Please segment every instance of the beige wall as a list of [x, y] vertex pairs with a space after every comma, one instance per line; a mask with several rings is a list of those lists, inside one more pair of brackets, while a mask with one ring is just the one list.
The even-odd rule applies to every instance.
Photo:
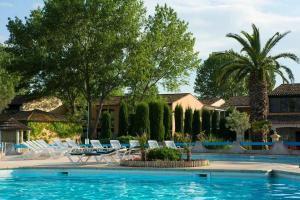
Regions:
[[210, 105], [216, 107], [221, 107], [224, 103], [225, 105], [225, 100], [221, 99], [217, 101]]
[[176, 132], [175, 131], [175, 118], [174, 114], [175, 108], [177, 105], [181, 105], [183, 107], [184, 113], [186, 109], [190, 107], [191, 108], [194, 110], [199, 109], [197, 110], [201, 110], [202, 109], [204, 105], [194, 96], [190, 94], [188, 94], [182, 98], [172, 103], [171, 107], [172, 109], [172, 133]]

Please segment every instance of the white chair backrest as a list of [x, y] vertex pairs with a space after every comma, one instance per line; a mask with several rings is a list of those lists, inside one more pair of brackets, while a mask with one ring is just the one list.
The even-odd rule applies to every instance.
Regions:
[[140, 147], [140, 144], [138, 140], [130, 140], [129, 143], [130, 144], [130, 148]]
[[29, 148], [31, 150], [35, 152], [39, 151], [39, 149], [34, 146], [30, 143], [29, 142], [28, 140], [27, 142], [23, 142], [22, 144]]
[[174, 141], [164, 141], [166, 147], [173, 148], [173, 149], [177, 149], [176, 145], [175, 145]]
[[122, 148], [121, 144], [120, 144], [119, 140], [110, 140], [111, 147], [116, 150], [118, 150]]
[[155, 140], [148, 140], [148, 144], [150, 149], [157, 148], [159, 148], [158, 142]]
[[47, 148], [51, 147], [43, 140], [37, 140], [38, 143], [42, 146], [46, 148]]
[[69, 146], [73, 148], [79, 148], [80, 147], [75, 141], [68, 138], [67, 137], [66, 141]]
[[36, 148], [34, 149], [39, 150], [43, 148], [41, 147], [38, 145], [37, 145], [35, 141], [27, 141], [27, 144], [31, 146], [31, 148]]
[[103, 148], [103, 147], [99, 140], [90, 140], [90, 145], [91, 143], [92, 147], [97, 148]]

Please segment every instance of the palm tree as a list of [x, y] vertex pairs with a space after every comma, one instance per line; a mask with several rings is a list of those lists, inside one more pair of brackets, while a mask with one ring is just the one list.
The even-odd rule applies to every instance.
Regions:
[[[251, 121], [264, 120], [267, 118], [268, 108], [268, 85], [270, 85], [276, 74], [280, 76], [284, 82], [294, 81], [294, 77], [292, 71], [287, 67], [279, 63], [279, 59], [283, 58], [290, 59], [298, 63], [299, 59], [294, 53], [280, 53], [276, 55], [270, 55], [271, 51], [276, 44], [290, 32], [281, 33], [277, 32], [267, 41], [262, 48], [259, 30], [253, 23], [252, 27], [253, 31], [252, 35], [244, 31], [241, 32], [241, 35], [230, 33], [225, 36], [232, 38], [239, 42], [242, 47], [240, 53], [231, 50], [224, 52], [218, 53], [218, 55], [223, 55], [225, 54], [233, 57], [233, 59], [221, 66], [218, 72], [218, 82], [220, 83], [228, 78], [233, 77], [238, 85], [241, 81], [246, 81], [248, 85], [248, 89], [250, 100], [251, 111], [250, 116]], [[285, 78], [287, 74], [288, 78]]]

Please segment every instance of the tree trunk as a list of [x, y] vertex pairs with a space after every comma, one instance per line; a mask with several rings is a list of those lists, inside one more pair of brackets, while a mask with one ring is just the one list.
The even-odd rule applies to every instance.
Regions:
[[249, 88], [249, 92], [250, 108], [251, 109], [250, 116], [250, 120], [251, 122], [261, 120], [265, 120], [267, 119], [268, 109], [268, 102], [267, 83], [265, 79], [260, 77], [258, 73], [251, 73], [250, 76], [248, 88]]
[[102, 99], [100, 99], [99, 102], [99, 107], [97, 107], [97, 113], [96, 118], [93, 124], [93, 136], [94, 138], [98, 138], [97, 131], [97, 127], [98, 129], [99, 122], [102, 112], [104, 100]]

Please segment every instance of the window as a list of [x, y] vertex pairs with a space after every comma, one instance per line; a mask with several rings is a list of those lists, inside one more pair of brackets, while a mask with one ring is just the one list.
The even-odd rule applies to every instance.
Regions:
[[288, 112], [300, 112], [300, 97], [271, 97], [269, 100], [269, 109], [271, 113]]

